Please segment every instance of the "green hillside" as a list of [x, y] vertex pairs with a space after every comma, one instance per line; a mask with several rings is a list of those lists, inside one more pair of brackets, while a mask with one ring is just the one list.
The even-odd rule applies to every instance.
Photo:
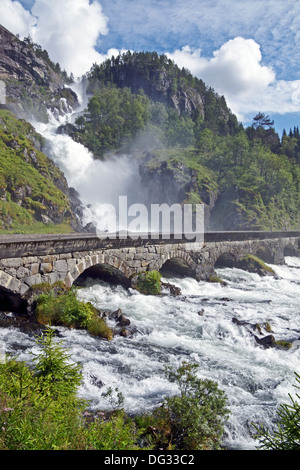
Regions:
[[64, 176], [51, 160], [35, 147], [41, 145], [42, 137], [38, 135], [30, 124], [23, 120], [19, 120], [9, 111], [0, 109], [0, 233], [12, 232], [17, 233], [24, 233], [72, 231], [71, 224], [75, 220], [66, 194], [68, 190]]
[[243, 127], [228, 108], [224, 97], [219, 96], [201, 80], [194, 77], [185, 69], [180, 69], [165, 56], [159, 56], [155, 53], [127, 53], [94, 66], [84, 79], [91, 95], [85, 112], [77, 118], [75, 125], [69, 125], [66, 131], [76, 140], [87, 146], [96, 158], [107, 159], [110, 153], [132, 152], [139, 156], [143, 186], [150, 196], [150, 202], [184, 202], [205, 203], [207, 210], [207, 227], [211, 229], [240, 230], [251, 229], [260, 230], [299, 229], [300, 137], [298, 127], [279, 138], [269, 117], [259, 112], [253, 118], [253, 124], [247, 128]]

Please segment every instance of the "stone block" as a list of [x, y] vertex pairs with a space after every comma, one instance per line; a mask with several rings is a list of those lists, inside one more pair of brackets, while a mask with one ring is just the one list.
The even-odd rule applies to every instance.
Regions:
[[13, 292], [22, 296], [23, 295], [29, 290], [29, 286], [20, 281], [20, 280], [12, 278], [9, 284], [8, 288]]
[[93, 266], [92, 261], [90, 256], [86, 256], [85, 259], [85, 263], [86, 269], [92, 266], [92, 264]]
[[16, 277], [19, 279], [24, 279], [26, 277], [30, 276], [32, 274], [37, 274], [38, 271], [34, 273], [31, 273], [29, 269], [22, 266], [16, 270]]
[[36, 284], [40, 284], [42, 281], [42, 279], [41, 274], [36, 274], [31, 276], [30, 276], [25, 279], [24, 278], [24, 282], [30, 287]]
[[142, 267], [145, 267], [149, 265], [150, 263], [150, 261], [142, 261], [141, 264]]
[[74, 259], [69, 259], [68, 258], [67, 263], [68, 270], [73, 270], [75, 268], [76, 264], [76, 260]]
[[80, 274], [84, 273], [83, 272], [86, 268], [85, 269], [85, 264], [84, 260], [83, 260], [79, 262], [76, 266], [79, 273]]
[[34, 275], [39, 273], [40, 265], [39, 263], [35, 263], [31, 265], [30, 271], [30, 275]]
[[38, 257], [34, 257], [30, 256], [28, 257], [22, 257], [21, 259], [23, 264], [25, 265], [29, 265], [34, 263], [38, 263], [39, 261]]
[[58, 260], [53, 263], [53, 271], [61, 272], [65, 272], [65, 274], [68, 270], [67, 261], [65, 260]]
[[17, 270], [14, 268], [5, 268], [5, 272], [13, 277], [16, 277]]
[[68, 273], [64, 280], [65, 285], [70, 288], [73, 284], [74, 280], [70, 273]]
[[7, 288], [11, 280], [13, 279], [12, 276], [11, 276], [3, 271], [0, 271], [0, 286]]
[[70, 253], [62, 253], [64, 254], [60, 254], [59, 257], [60, 260], [66, 260], [72, 258], [72, 254]]
[[51, 263], [41, 263], [40, 267], [40, 271], [42, 274], [46, 274], [52, 272], [53, 268], [53, 264]]
[[60, 281], [64, 281], [65, 277], [65, 273], [59, 272], [53, 272], [43, 276], [43, 281], [48, 283], [53, 284], [56, 282]]
[[44, 263], [52, 263], [57, 260], [57, 256], [53, 255], [47, 255], [43, 257], [42, 256], [41, 261]]
[[1, 267], [14, 268], [18, 268], [21, 266], [23, 266], [23, 262], [21, 258], [10, 258], [6, 259], [2, 259], [1, 262]]

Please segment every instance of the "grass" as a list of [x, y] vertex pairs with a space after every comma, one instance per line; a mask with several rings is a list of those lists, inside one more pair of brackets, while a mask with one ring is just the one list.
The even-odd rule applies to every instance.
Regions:
[[273, 269], [265, 263], [264, 262], [264, 261], [257, 257], [251, 254], [247, 254], [249, 255], [245, 255], [241, 260], [241, 261], [245, 260], [249, 265], [255, 267], [259, 267], [259, 268], [271, 273], [274, 273]]
[[[35, 132], [34, 128], [26, 121], [17, 119], [12, 113], [6, 110], [0, 110], [0, 187], [1, 191], [0, 210], [0, 227], [1, 233], [53, 233], [70, 232], [70, 223], [73, 216], [68, 198], [64, 192], [57, 187], [67, 188], [67, 183], [62, 173], [50, 159], [35, 147], [34, 143], [42, 143], [43, 138]], [[52, 225], [41, 223], [41, 214], [47, 215], [55, 221]]]
[[12, 223], [11, 228], [6, 230], [0, 229], [0, 235], [11, 234], [54, 234], [71, 233], [75, 231], [67, 221], [60, 224], [45, 224], [41, 222], [29, 219], [30, 224], [20, 223], [16, 221]]
[[39, 292], [37, 299], [35, 311], [35, 315], [38, 322], [43, 325], [61, 325], [78, 329], [86, 329], [90, 334], [110, 340], [113, 338], [113, 333], [95, 307], [90, 303], [86, 303], [77, 299], [76, 289], [59, 286], [59, 292], [55, 293], [54, 290], [48, 290], [44, 285], [36, 287], [36, 291]]

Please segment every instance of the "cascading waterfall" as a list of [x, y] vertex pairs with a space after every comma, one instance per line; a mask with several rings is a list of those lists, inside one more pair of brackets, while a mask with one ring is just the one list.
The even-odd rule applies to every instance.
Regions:
[[119, 196], [128, 196], [128, 205], [138, 200], [140, 192], [140, 181], [138, 165], [129, 155], [113, 156], [105, 161], [95, 160], [91, 152], [81, 144], [76, 142], [68, 134], [57, 134], [58, 126], [73, 122], [78, 114], [86, 108], [87, 100], [83, 86], [79, 83], [72, 86], [78, 97], [80, 106], [75, 111], [66, 105], [64, 107], [65, 111], [63, 115], [57, 113], [49, 112], [49, 122], [45, 124], [38, 122], [33, 123], [34, 127], [46, 140], [47, 144], [44, 150], [64, 173], [69, 186], [75, 188], [79, 195], [84, 208], [83, 225], [91, 223], [96, 227], [103, 214], [103, 205], [111, 205], [118, 210]]
[[[79, 391], [80, 396], [89, 400], [92, 409], [107, 409], [108, 404], [101, 395], [108, 387], [117, 388], [124, 394], [126, 411], [136, 413], [147, 410], [160, 404], [164, 398], [177, 392], [176, 387], [165, 378], [164, 369], [166, 365], [178, 366], [183, 359], [199, 364], [198, 376], [216, 381], [227, 394], [231, 415], [225, 430], [224, 445], [233, 449], [255, 449], [253, 422], [273, 427], [276, 417], [276, 410], [280, 403], [289, 403], [289, 393], [294, 396], [295, 372], [300, 373], [299, 320], [300, 272], [300, 259], [289, 257], [284, 266], [272, 266], [277, 277], [263, 277], [236, 269], [221, 269], [216, 272], [228, 283], [225, 287], [217, 283], [198, 282], [191, 278], [170, 278], [169, 281], [181, 288], [181, 296], [146, 296], [136, 291], [100, 281], [90, 280], [78, 293], [80, 299], [92, 302], [96, 307], [113, 311], [120, 308], [130, 320], [133, 333], [128, 337], [115, 336], [112, 341], [106, 341], [89, 335], [85, 332], [58, 327], [61, 338], [75, 361], [82, 363], [83, 383]], [[104, 202], [115, 203], [120, 194], [128, 195], [132, 185], [136, 186], [137, 171], [129, 158], [120, 158], [107, 162], [95, 161], [89, 151], [66, 135], [56, 135], [56, 129], [58, 125], [72, 119], [73, 114], [70, 109], [63, 118], [53, 117], [48, 125], [36, 124], [37, 130], [49, 140], [49, 153], [66, 175], [69, 185], [74, 187], [79, 193], [83, 203], [93, 205], [94, 214], [86, 212], [86, 221], [94, 221], [97, 216], [97, 204]], [[31, 360], [31, 352], [37, 353], [38, 348], [32, 335], [12, 328], [0, 328], [0, 342], [5, 345], [6, 352], [18, 353], [21, 360]], [[275, 339], [294, 341], [292, 349], [284, 350], [273, 348], [265, 349], [257, 343], [248, 328], [233, 322], [233, 318], [256, 324], [270, 323]]]

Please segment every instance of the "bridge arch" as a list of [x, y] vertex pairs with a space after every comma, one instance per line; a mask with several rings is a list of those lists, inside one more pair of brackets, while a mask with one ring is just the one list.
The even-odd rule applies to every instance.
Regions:
[[13, 311], [17, 313], [22, 313], [26, 311], [26, 307], [27, 303], [21, 296], [26, 293], [27, 289], [28, 291], [30, 287], [20, 281], [15, 279], [7, 273], [0, 271], [0, 305], [2, 311]]
[[150, 263], [148, 267], [149, 270], [154, 269], [165, 273], [169, 272], [174, 274], [178, 274], [193, 275], [194, 271], [197, 266], [197, 264], [192, 258], [188, 252], [178, 249], [162, 253], [158, 260], [157, 259], [154, 263]]
[[256, 256], [266, 263], [273, 264], [275, 258], [274, 253], [270, 246], [266, 245], [268, 244], [263, 244], [263, 246], [257, 247], [259, 248], [254, 251], [255, 256]]
[[106, 280], [113, 283], [117, 283], [130, 286], [130, 276], [135, 273], [124, 260], [110, 254], [101, 254], [103, 255], [86, 256], [76, 260], [76, 266], [72, 271], [68, 272], [64, 280], [66, 285], [71, 286], [75, 283], [77, 285], [83, 284], [87, 278]]
[[297, 246], [295, 245], [289, 244], [284, 248], [283, 253], [285, 257], [288, 256], [299, 256], [299, 250]]
[[234, 252], [226, 251], [218, 256], [214, 263], [214, 268], [227, 268], [225, 267], [231, 268], [235, 266], [238, 260], [238, 259]]

